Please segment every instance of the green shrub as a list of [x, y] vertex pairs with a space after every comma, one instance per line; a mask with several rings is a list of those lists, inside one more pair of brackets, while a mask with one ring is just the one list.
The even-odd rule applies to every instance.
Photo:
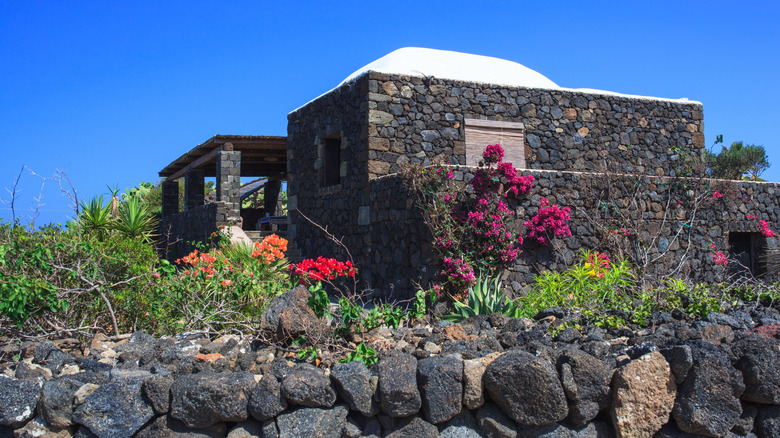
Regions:
[[489, 278], [480, 275], [475, 284], [469, 287], [468, 294], [468, 300], [465, 304], [458, 301], [454, 301], [456, 311], [444, 317], [444, 319], [455, 322], [477, 315], [489, 315], [495, 313], [501, 313], [511, 317], [518, 317], [522, 315], [521, 310], [511, 300], [506, 299], [502, 291], [503, 287], [500, 276]]

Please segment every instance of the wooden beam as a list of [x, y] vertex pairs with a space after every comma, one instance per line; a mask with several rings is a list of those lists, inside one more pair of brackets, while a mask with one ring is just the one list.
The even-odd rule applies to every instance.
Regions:
[[[208, 153], [193, 161], [189, 164], [173, 174], [167, 177], [165, 181], [174, 181], [180, 178], [185, 175], [186, 171], [198, 167], [215, 159], [219, 151], [226, 150], [232, 150], [232, 144], [227, 143], [214, 149]], [[227, 148], [229, 144], [229, 149]]]

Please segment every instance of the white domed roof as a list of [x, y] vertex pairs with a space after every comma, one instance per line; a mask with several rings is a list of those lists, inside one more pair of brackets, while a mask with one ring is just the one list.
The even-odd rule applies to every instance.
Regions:
[[518, 63], [497, 58], [451, 51], [411, 47], [396, 50], [370, 63], [353, 73], [342, 82], [342, 84], [350, 81], [369, 71], [391, 74], [431, 77], [446, 79], [535, 88], [559, 89], [560, 87], [543, 75]]

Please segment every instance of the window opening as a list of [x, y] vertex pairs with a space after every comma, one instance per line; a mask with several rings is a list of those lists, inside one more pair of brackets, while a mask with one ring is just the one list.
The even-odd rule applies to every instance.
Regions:
[[324, 145], [323, 170], [323, 187], [327, 187], [337, 185], [340, 183], [340, 165], [341, 137], [335, 137], [333, 138], [326, 138]]
[[466, 148], [466, 166], [477, 166], [487, 145], [500, 144], [505, 152], [504, 161], [512, 163], [516, 168], [521, 169], [526, 167], [525, 150], [525, 132], [523, 123], [517, 122], [482, 120], [476, 119], [464, 119]]
[[732, 262], [729, 265], [729, 272], [733, 275], [751, 275], [758, 278], [766, 274], [767, 269], [766, 239], [761, 233], [747, 232], [729, 232], [728, 240], [729, 242], [729, 254]]

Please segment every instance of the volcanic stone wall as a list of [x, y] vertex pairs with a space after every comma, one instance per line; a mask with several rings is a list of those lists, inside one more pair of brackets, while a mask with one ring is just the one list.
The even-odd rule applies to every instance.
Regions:
[[[773, 183], [717, 181], [707, 181], [700, 184], [699, 202], [690, 203], [688, 189], [670, 196], [668, 188], [671, 183], [683, 187], [694, 180], [676, 180], [666, 177], [611, 175], [607, 179], [606, 174], [533, 170], [520, 173], [534, 176], [534, 190], [511, 205], [516, 214], [515, 230], [524, 231], [522, 223], [537, 213], [543, 196], [552, 204], [571, 208], [570, 237], [555, 239], [549, 247], [526, 243], [520, 256], [504, 275], [505, 283], [518, 293], [542, 270], [563, 270], [574, 262], [579, 251], [586, 248], [606, 251], [615, 257], [618, 247], [636, 248], [652, 262], [646, 265], [646, 273], [662, 277], [673, 275], [698, 281], [718, 282], [730, 273], [713, 262], [713, 254], [717, 251], [729, 254], [729, 232], [748, 232], [760, 235], [758, 224], [749, 215], [765, 220], [775, 229], [780, 221], [780, 185]], [[431, 238], [419, 210], [411, 202], [412, 197], [397, 174], [371, 180], [370, 199], [371, 203], [370, 254], [357, 261], [366, 283], [375, 286], [379, 295], [405, 299], [413, 294], [417, 283], [425, 287], [438, 274], [439, 262], [430, 245]], [[640, 235], [623, 235], [615, 214], [607, 214], [604, 203], [621, 206], [621, 214], [633, 216], [628, 227]], [[456, 181], [468, 182], [473, 176], [474, 168], [455, 166], [453, 172]], [[765, 238], [766, 248], [778, 248], [778, 238]], [[639, 240], [646, 242], [649, 246], [639, 248]]]
[[217, 231], [220, 226], [230, 226], [226, 202], [218, 201], [209, 203], [172, 215], [163, 218], [160, 224], [160, 240], [168, 259], [173, 259], [185, 255], [194, 249], [193, 242], [208, 242], [213, 232]]
[[[363, 249], [363, 235], [368, 232], [367, 223], [359, 219], [359, 212], [365, 212], [366, 201], [365, 196], [368, 185], [366, 132], [368, 128], [367, 113], [367, 81], [360, 81], [356, 83], [347, 84], [317, 99], [288, 115], [288, 207], [291, 224], [288, 228], [288, 236], [296, 241], [304, 256], [309, 257], [325, 256], [332, 257], [345, 257], [344, 250], [327, 237], [324, 232], [303, 218], [299, 213], [306, 215], [338, 238], [351, 250], [360, 253]], [[325, 186], [323, 179], [325, 143], [328, 138], [338, 138], [341, 142], [339, 154], [339, 184]]]
[[362, 78], [368, 82], [368, 117], [370, 121], [368, 136], [370, 173], [377, 176], [397, 172], [405, 162], [417, 163], [437, 160], [453, 164], [465, 164], [465, 135], [466, 119], [483, 119], [497, 121], [523, 122], [526, 133], [526, 168], [533, 169], [591, 171], [603, 170], [605, 159], [622, 172], [672, 176], [670, 165], [679, 157], [681, 150], [699, 154], [704, 146], [702, 107], [700, 103], [571, 91], [537, 89], [439, 79], [390, 75], [370, 72]]
[[606, 330], [596, 327], [566, 329], [553, 338], [547, 333], [560, 308], [535, 321], [498, 314], [476, 317], [454, 325], [445, 324], [379, 331], [374, 342], [388, 344], [371, 368], [360, 362], [338, 363], [324, 369], [283, 357], [284, 351], [232, 335], [212, 341], [199, 334], [156, 339], [139, 332], [120, 344], [96, 337], [88, 348], [65, 351], [48, 342], [26, 347], [21, 352], [26, 360], [0, 365], [0, 436], [36, 436], [117, 438], [186, 436], [211, 437], [466, 437], [489, 436], [512, 437], [744, 437], [773, 438], [780, 435], [780, 344], [777, 338], [780, 316], [775, 309], [754, 308], [750, 313], [710, 314], [708, 320], [689, 325], [667, 314], [659, 315], [656, 330]]

